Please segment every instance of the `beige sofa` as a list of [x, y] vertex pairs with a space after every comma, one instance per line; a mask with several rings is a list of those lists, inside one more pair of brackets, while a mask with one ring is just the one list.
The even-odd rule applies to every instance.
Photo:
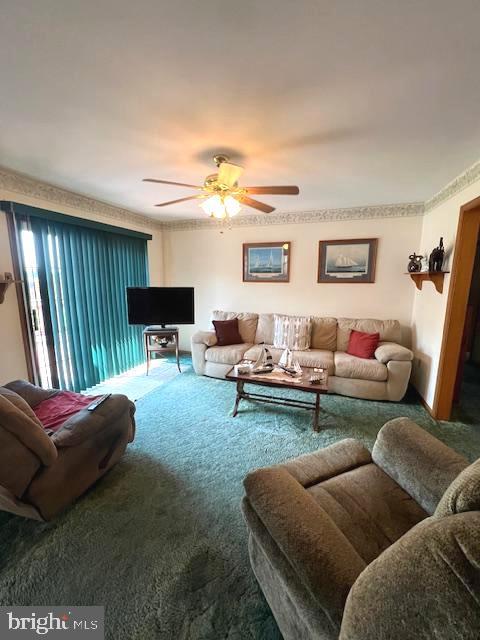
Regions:
[[[402, 334], [399, 322], [394, 320], [356, 319], [313, 317], [310, 350], [294, 352], [301, 366], [312, 367], [322, 367], [329, 372], [329, 392], [363, 399], [400, 401], [406, 392], [411, 372], [413, 353], [401, 344]], [[239, 331], [244, 343], [230, 346], [218, 346], [215, 331], [199, 331], [193, 335], [191, 343], [193, 366], [197, 374], [220, 378], [225, 377], [232, 367], [243, 359], [256, 360], [261, 350], [259, 343], [265, 343], [271, 351], [275, 363], [279, 360], [282, 350], [273, 348], [274, 314], [261, 314], [214, 311], [211, 318], [215, 320], [225, 320], [237, 317], [239, 321]], [[373, 359], [357, 358], [346, 353], [351, 329], [371, 333], [379, 332], [381, 341]]]

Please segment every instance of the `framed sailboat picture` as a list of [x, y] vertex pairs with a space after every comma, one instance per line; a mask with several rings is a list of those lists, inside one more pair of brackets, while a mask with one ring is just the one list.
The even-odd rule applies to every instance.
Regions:
[[318, 283], [373, 283], [375, 279], [375, 269], [377, 245], [377, 239], [364, 239], [325, 241], [319, 241], [318, 276]]
[[266, 283], [275, 282], [289, 283], [291, 242], [273, 242], [271, 243], [255, 243], [243, 244], [243, 282], [262, 282]]

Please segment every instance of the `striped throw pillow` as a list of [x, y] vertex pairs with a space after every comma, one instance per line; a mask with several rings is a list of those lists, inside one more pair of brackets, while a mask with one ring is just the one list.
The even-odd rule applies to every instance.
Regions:
[[301, 351], [310, 349], [310, 343], [312, 323], [312, 319], [309, 317], [280, 315], [274, 314], [274, 338], [273, 347], [283, 349], [288, 348], [294, 351]]

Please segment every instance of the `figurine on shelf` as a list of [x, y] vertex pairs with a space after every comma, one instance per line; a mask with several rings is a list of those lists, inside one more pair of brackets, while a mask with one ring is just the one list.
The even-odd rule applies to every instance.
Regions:
[[429, 259], [429, 272], [441, 272], [444, 258], [444, 253], [443, 237], [440, 238], [439, 246], [434, 249], [431, 253]]
[[423, 258], [423, 256], [422, 255], [418, 255], [414, 252], [413, 254], [409, 256], [410, 261], [408, 264], [407, 268], [408, 272], [412, 273], [415, 272], [419, 272], [421, 269], [421, 262]]

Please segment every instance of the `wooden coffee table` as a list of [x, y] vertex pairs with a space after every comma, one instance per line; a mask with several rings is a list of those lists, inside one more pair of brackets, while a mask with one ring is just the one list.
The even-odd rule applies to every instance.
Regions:
[[[309, 379], [314, 372], [313, 368], [303, 367], [302, 377], [292, 378], [284, 373], [280, 379], [276, 369], [274, 373], [262, 375], [248, 374], [236, 374], [233, 367], [225, 379], [236, 382], [237, 393], [233, 411], [233, 418], [238, 414], [239, 403], [242, 399], [298, 408], [313, 411], [313, 428], [314, 432], [319, 432], [320, 395], [328, 393], [328, 375], [325, 371], [325, 378], [320, 384], [310, 384]], [[315, 394], [315, 402], [293, 399], [289, 399], [258, 393], [251, 393], [244, 390], [244, 384], [295, 390]]]

